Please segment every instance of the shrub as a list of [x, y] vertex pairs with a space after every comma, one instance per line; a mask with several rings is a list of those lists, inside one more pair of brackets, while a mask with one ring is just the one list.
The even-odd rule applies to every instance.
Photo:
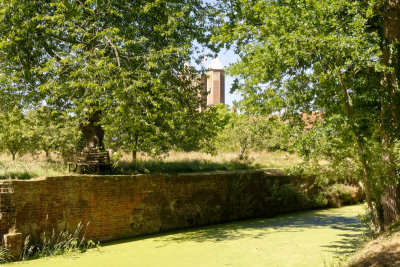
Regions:
[[320, 192], [311, 198], [310, 204], [312, 208], [322, 208], [327, 206], [328, 204], [328, 200], [325, 194], [322, 191]]
[[328, 200], [329, 205], [332, 207], [340, 207], [344, 204], [350, 204], [357, 203], [360, 199], [360, 188], [356, 186], [351, 185], [339, 184], [334, 184], [332, 185], [327, 187], [326, 192], [326, 196]]
[[307, 200], [305, 195], [296, 185], [292, 184], [286, 184], [280, 185], [276, 182], [271, 189], [271, 196], [269, 201], [271, 201], [277, 210], [277, 212], [287, 212], [300, 210], [304, 208]]

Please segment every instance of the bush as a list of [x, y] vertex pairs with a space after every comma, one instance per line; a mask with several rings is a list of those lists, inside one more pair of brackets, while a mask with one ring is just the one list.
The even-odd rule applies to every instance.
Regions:
[[362, 198], [360, 194], [361, 194], [360, 189], [359, 187], [352, 185], [338, 184], [334, 184], [332, 185], [327, 187], [326, 192], [326, 197], [328, 200], [329, 206], [334, 207], [340, 207], [344, 204], [350, 204], [357, 203]]
[[276, 182], [271, 189], [271, 196], [269, 201], [271, 201], [279, 213], [282, 212], [286, 212], [302, 210], [306, 205], [306, 196], [296, 185], [292, 184], [286, 184], [280, 185]]

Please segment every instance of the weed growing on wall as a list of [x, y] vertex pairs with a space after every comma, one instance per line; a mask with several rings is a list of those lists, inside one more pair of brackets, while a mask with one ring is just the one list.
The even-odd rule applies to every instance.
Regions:
[[58, 233], [53, 229], [50, 233], [44, 232], [40, 235], [40, 239], [37, 244], [31, 245], [30, 236], [27, 236], [24, 243], [22, 257], [21, 255], [21, 260], [25, 260], [31, 257], [39, 258], [73, 253], [80, 253], [84, 252], [88, 249], [95, 247], [99, 247], [99, 243], [95, 243], [91, 240], [85, 240], [85, 233], [89, 223], [85, 226], [85, 230], [83, 233], [83, 227], [80, 222], [77, 226], [75, 231], [71, 233], [67, 230], [62, 231]]
[[10, 256], [8, 250], [3, 246], [5, 245], [0, 245], [0, 264], [3, 264], [10, 261]]

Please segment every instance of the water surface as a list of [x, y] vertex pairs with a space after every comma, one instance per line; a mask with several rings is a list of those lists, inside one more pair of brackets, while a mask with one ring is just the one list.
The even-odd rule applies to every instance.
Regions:
[[43, 267], [52, 266], [114, 266], [118, 267], [131, 266], [274, 266], [323, 266], [330, 263], [337, 257], [353, 251], [362, 231], [361, 225], [357, 215], [363, 210], [361, 205], [343, 207], [338, 209], [331, 209], [293, 213], [266, 219], [254, 219], [216, 225], [138, 238], [121, 240], [116, 242], [103, 243], [101, 249], [93, 249], [83, 254], [62, 256], [35, 260], [14, 264], [20, 266], [39, 266]]

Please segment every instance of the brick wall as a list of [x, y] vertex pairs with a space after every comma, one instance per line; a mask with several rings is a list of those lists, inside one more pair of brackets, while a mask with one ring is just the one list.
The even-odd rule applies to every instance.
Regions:
[[277, 174], [257, 171], [251, 172], [235, 172], [200, 174], [159, 175], [111, 176], [94, 176], [90, 175], [76, 176], [50, 177], [46, 179], [40, 179], [21, 181], [9, 181], [0, 183], [0, 235], [6, 235], [11, 227], [13, 232], [22, 233], [23, 237], [30, 235], [34, 238], [39, 236], [41, 232], [55, 230], [60, 231], [66, 229], [74, 230], [79, 222], [85, 225], [89, 223], [86, 233], [88, 239], [103, 241], [189, 227], [205, 225], [246, 218], [265, 216], [270, 216], [281, 211], [288, 211], [295, 209], [289, 205], [287, 207], [277, 206], [271, 199], [271, 191], [272, 185], [290, 183], [297, 179]]

